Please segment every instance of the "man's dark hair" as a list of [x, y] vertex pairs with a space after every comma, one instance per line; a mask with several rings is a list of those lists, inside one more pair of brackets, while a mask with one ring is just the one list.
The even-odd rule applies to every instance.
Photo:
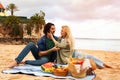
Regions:
[[47, 23], [44, 27], [44, 28], [43, 32], [46, 36], [48, 31], [49, 33], [51, 26], [55, 26], [54, 25], [53, 23]]

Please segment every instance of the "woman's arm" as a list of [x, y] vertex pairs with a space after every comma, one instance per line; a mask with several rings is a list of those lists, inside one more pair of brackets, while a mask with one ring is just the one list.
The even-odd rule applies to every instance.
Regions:
[[69, 45], [67, 41], [66, 40], [58, 42], [58, 40], [57, 42], [51, 33], [51, 38], [55, 44], [55, 46], [59, 47], [60, 48], [64, 48], [69, 47]]

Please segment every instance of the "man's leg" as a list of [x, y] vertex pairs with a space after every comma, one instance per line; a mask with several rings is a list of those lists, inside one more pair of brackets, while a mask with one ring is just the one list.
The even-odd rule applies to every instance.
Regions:
[[31, 51], [35, 59], [38, 59], [39, 58], [38, 54], [38, 50], [35, 44], [31, 42], [29, 42], [26, 46], [21, 52], [18, 56], [16, 59], [15, 57], [15, 59], [11, 64], [6, 67], [11, 68], [15, 66], [22, 61], [27, 54]]
[[25, 64], [36, 65], [34, 66], [39, 66], [43, 64], [48, 62], [50, 60], [46, 57], [40, 57], [40, 59], [34, 60], [27, 60], [26, 59]]
[[38, 53], [38, 49], [34, 43], [33, 42], [29, 42], [26, 46], [20, 53], [16, 59], [15, 59], [17, 63], [20, 63], [29, 52], [31, 51], [35, 59], [38, 59], [39, 58]]

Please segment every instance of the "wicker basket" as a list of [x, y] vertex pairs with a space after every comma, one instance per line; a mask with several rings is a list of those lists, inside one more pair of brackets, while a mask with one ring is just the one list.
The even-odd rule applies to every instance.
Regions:
[[55, 69], [53, 72], [54, 75], [59, 76], [67, 76], [68, 74], [68, 69], [57, 68], [59, 69]]
[[68, 68], [72, 76], [76, 78], [82, 78], [86, 76], [86, 73], [87, 69], [86, 68], [82, 70], [79, 71], [81, 72], [77, 72], [76, 67], [75, 69], [75, 64], [69, 63], [68, 66]]

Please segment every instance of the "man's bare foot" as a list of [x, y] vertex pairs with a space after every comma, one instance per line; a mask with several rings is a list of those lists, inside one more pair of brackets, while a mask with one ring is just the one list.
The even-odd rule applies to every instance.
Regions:
[[6, 67], [10, 68], [14, 68], [13, 67], [18, 65], [16, 61], [14, 61]]
[[25, 61], [21, 61], [23, 62], [20, 62], [20, 64], [25, 64]]

